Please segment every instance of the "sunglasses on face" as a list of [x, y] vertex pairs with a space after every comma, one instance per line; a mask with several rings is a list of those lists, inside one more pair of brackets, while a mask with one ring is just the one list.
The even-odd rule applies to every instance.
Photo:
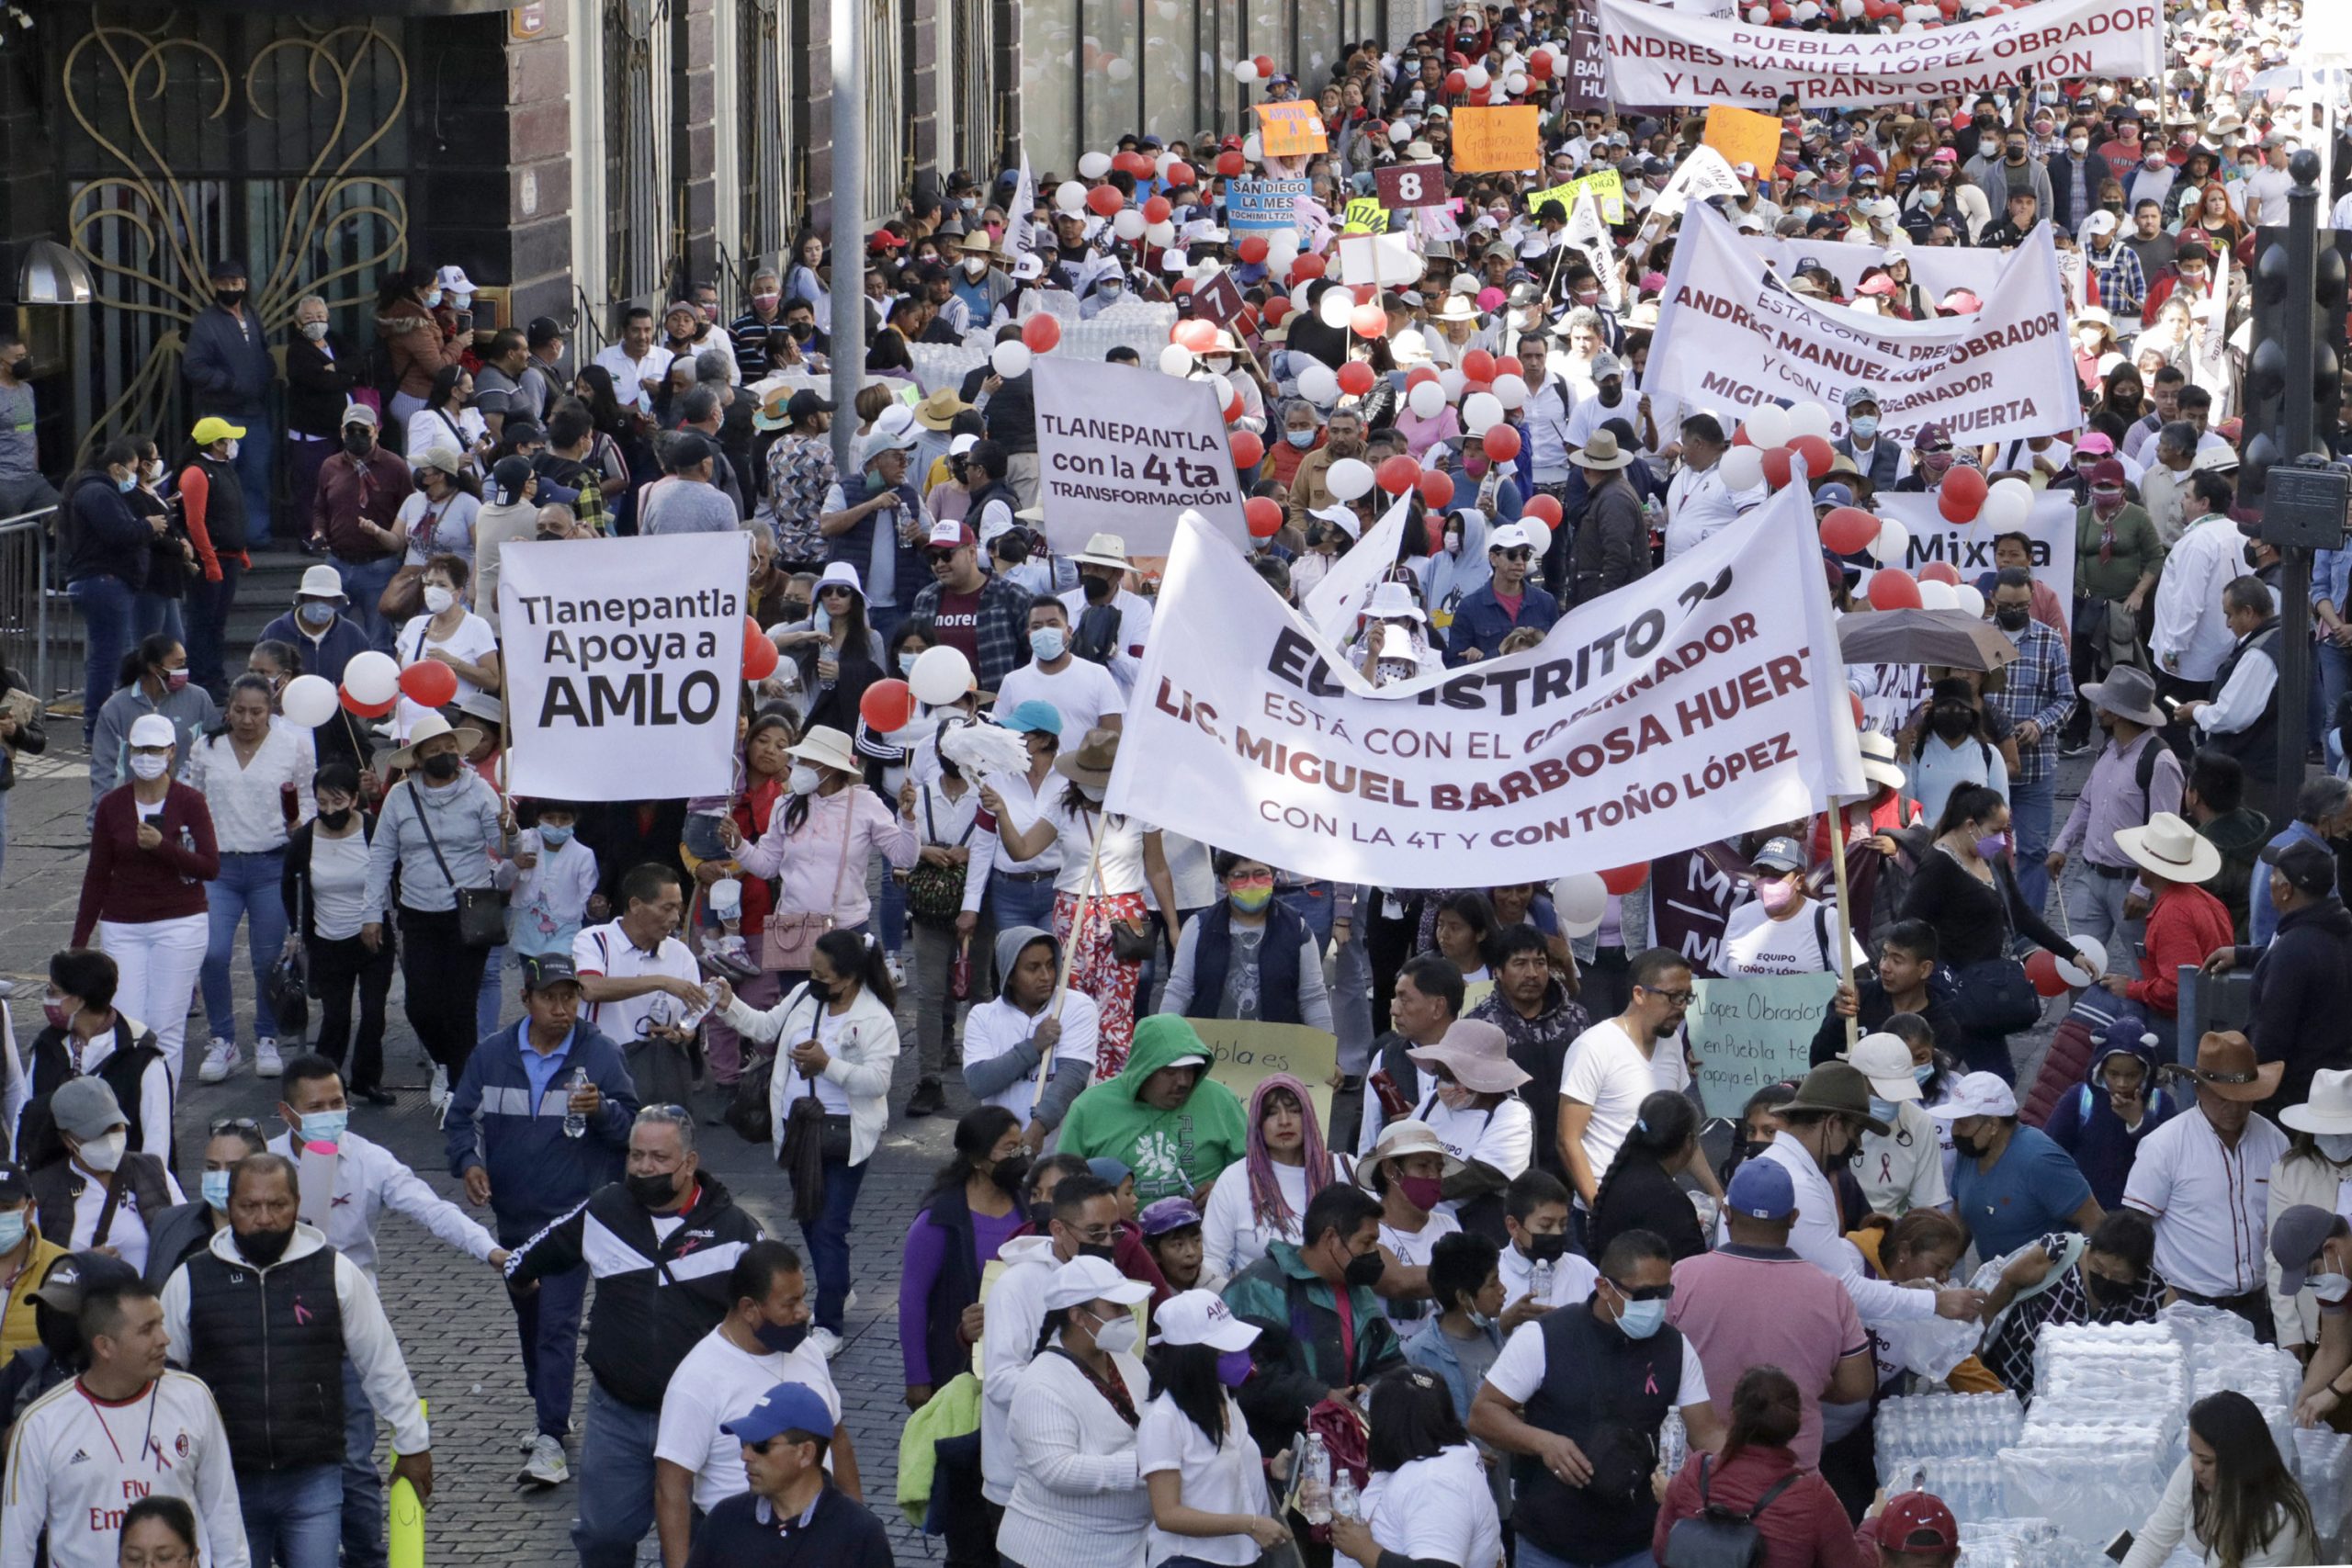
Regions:
[[1675, 1288], [1670, 1284], [1644, 1287], [1629, 1287], [1612, 1278], [1607, 1281], [1626, 1302], [1671, 1301]]
[[925, 561], [934, 569], [949, 564], [953, 560], [955, 552], [951, 550], [931, 550], [924, 553]]
[[1532, 550], [1527, 548], [1518, 548], [1500, 552], [1503, 560], [1518, 563], [1526, 563], [1532, 559]]
[[828, 587], [820, 591], [818, 597], [821, 599], [847, 599], [854, 596], [850, 589], [839, 587]]

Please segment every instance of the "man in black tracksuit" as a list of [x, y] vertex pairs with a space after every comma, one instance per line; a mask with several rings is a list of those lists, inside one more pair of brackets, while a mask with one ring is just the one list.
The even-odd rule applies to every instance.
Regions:
[[585, 1263], [596, 1283], [585, 1358], [594, 1375], [578, 1471], [581, 1513], [571, 1534], [583, 1568], [631, 1568], [639, 1542], [654, 1523], [654, 1449], [662, 1398], [675, 1367], [730, 1309], [729, 1273], [745, 1247], [763, 1235], [715, 1178], [699, 1173], [692, 1117], [673, 1107], [645, 1107], [630, 1127], [625, 1180], [606, 1185], [512, 1252], [504, 1269], [510, 1289], [518, 1292]]

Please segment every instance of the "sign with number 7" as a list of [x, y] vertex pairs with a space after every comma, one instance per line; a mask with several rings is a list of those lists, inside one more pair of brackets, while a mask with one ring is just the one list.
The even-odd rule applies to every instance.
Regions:
[[1381, 206], [1390, 209], [1440, 206], [1450, 200], [1443, 164], [1428, 163], [1381, 166], [1374, 170]]

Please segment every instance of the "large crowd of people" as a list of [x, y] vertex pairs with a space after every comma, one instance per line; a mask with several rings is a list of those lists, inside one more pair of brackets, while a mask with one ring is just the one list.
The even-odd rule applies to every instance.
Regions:
[[[894, 1248], [905, 1420], [895, 1500], [954, 1566], [1952, 1567], [1965, 1526], [1934, 1493], [1878, 1469], [1874, 1412], [1898, 1395], [2034, 1392], [2045, 1327], [2153, 1323], [2180, 1302], [2231, 1313], [2303, 1366], [2293, 1420], [2352, 1429], [2352, 919], [2338, 891], [2352, 853], [2352, 548], [2316, 553], [2309, 691], [2282, 682], [2282, 559], [2238, 501], [2256, 230], [2287, 221], [2292, 160], [2334, 132], [2287, 66], [2303, 34], [2296, 6], [2204, 0], [2163, 8], [2165, 72], [1862, 107], [1783, 99], [1779, 144], [1702, 204], [1781, 251], [1781, 281], [1815, 308], [1923, 322], [1983, 308], [1915, 279], [1912, 258], [2054, 241], [2067, 281], [2077, 400], [2031, 439], [1979, 446], [1935, 420], [1882, 439], [1878, 389], [1840, 386], [1834, 463], [1804, 478], [1817, 514], [2013, 478], [2073, 512], [2073, 580], [2022, 530], [1953, 592], [2007, 648], [1994, 668], [1853, 665], [1867, 794], [1694, 851], [1722, 874], [1713, 940], [1638, 874], [1584, 919], [1549, 880], [1448, 888], [1338, 882], [1106, 809], [1161, 570], [1114, 531], [1049, 548], [1031, 375], [931, 350], [994, 349], [1035, 319], [1182, 321], [1219, 274], [1243, 304], [1159, 369], [1219, 383], [1262, 581], [1299, 604], [1401, 495], [1405, 536], [1342, 643], [1375, 686], [1535, 648], [1557, 621], [1756, 513], [1740, 412], [1652, 381], [1679, 187], [1706, 112], [1619, 108], [1566, 68], [1579, 7], [1443, 0], [1419, 31], [1349, 47], [1323, 81], [1238, 62], [1261, 102], [1314, 105], [1324, 149], [1280, 159], [1233, 126], [1091, 151], [1075, 170], [955, 175], [865, 236], [810, 235], [741, 295], [690, 278], [594, 355], [557, 321], [477, 333], [461, 268], [391, 272], [360, 342], [306, 298], [277, 355], [230, 258], [187, 339], [187, 435], [107, 437], [54, 487], [40, 469], [24, 344], [0, 333], [0, 513], [54, 501], [62, 583], [87, 632], [88, 848], [71, 934], [45, 962], [44, 1023], [9, 1075], [0, 1198], [1, 1564], [384, 1564], [386, 1478], [430, 1497], [432, 1435], [378, 1282], [377, 1226], [393, 1210], [503, 1278], [529, 1399], [517, 1483], [577, 1491], [571, 1542], [587, 1568], [631, 1563], [650, 1532], [668, 1568], [891, 1562], [832, 1364]], [[742, 532], [771, 672], [746, 677], [731, 789], [713, 797], [593, 801], [510, 794], [498, 589], [507, 544]], [[2199, 1400], [2125, 1565], [2312, 1563], [2337, 1540], [2255, 1406], [2228, 1392]], [[1363, 332], [1312, 257], [1391, 165], [1449, 165], [1455, 110], [1508, 101], [1544, 111], [1538, 167], [1442, 175], [1450, 204], [1380, 214], [1421, 261]], [[1704, 1105], [1691, 1011], [1702, 980], [1835, 975], [1804, 1073]], [[396, 978], [459, 1203], [361, 1131], [397, 1095]], [[383, 714], [290, 721], [288, 686], [373, 655], [447, 671]], [[900, 1235], [859, 1201], [888, 1128], [941, 1117], [953, 1150]], [[946, 650], [933, 717], [1000, 730], [1004, 767], [960, 765], [934, 733], [876, 728], [865, 696]], [[1225, 1081], [1206, 1033], [1230, 1023], [1302, 1026], [1331, 1040], [1332, 1072]], [[274, 542], [316, 558], [241, 666], [225, 629], [254, 551]], [[0, 664], [0, 801], [62, 721]], [[1836, 35], [1919, 28], [1919, 6], [1758, 6], [1750, 22]], [[758, 1201], [800, 1231], [787, 1246], [705, 1163], [705, 1140], [744, 1138], [775, 1158]], [[1250, 175], [1303, 178], [1299, 227], [1272, 246], [1228, 201]], [[1560, 187], [1602, 175], [1623, 197], [1598, 234], [1574, 234]], [[1867, 616], [1860, 554], [1822, 549], [1837, 610]], [[179, 1113], [190, 1075], [253, 1110], [205, 1124]], [[835, 288], [865, 297], [866, 342], [830, 340]], [[870, 375], [851, 408], [824, 395], [831, 364], [856, 353]], [[1974, 1352], [1928, 1368], [1911, 1348], [1936, 1324]], [[2192, 1009], [2183, 976], [2235, 998], [2235, 1025]], [[1466, 434], [1465, 382], [1496, 392], [1502, 416]], [[1351, 465], [1407, 464], [1409, 485], [1353, 486]], [[2309, 748], [2301, 783], [2277, 776], [2281, 727]], [[2321, 411], [2330, 449], [2352, 445], [2351, 403]]]

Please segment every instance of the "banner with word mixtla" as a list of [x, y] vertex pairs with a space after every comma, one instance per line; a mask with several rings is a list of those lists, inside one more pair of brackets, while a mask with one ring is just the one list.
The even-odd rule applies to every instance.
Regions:
[[725, 795], [732, 789], [734, 746], [745, 641], [750, 539], [732, 531], [640, 538], [509, 543], [501, 547], [499, 604], [510, 744], [507, 758], [509, 788], [514, 795], [581, 801], [616, 801]]
[[1863, 786], [1811, 509], [1802, 490], [1789, 489], [1656, 572], [1565, 615], [1538, 648], [1374, 689], [1235, 551], [1197, 524], [1178, 531], [1107, 797], [1110, 809], [1318, 878], [1411, 887], [1491, 885], [1612, 868], [1809, 815], [1832, 793], [1859, 794]]

